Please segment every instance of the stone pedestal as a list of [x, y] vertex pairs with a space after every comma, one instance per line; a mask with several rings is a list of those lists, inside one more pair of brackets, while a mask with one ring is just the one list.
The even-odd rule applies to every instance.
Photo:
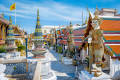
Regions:
[[15, 38], [11, 39], [6, 39], [7, 46], [3, 48], [6, 50], [6, 53], [12, 53], [16, 52], [16, 48], [17, 48], [15, 45]]
[[46, 52], [45, 48], [43, 48], [43, 40], [44, 42], [43, 38], [41, 41], [40, 39], [36, 40], [35, 39], [33, 40], [34, 42], [35, 47], [32, 51], [33, 56], [34, 54], [34, 58], [44, 58], [46, 56], [44, 55]]
[[89, 74], [89, 72], [85, 71], [81, 71], [81, 75], [79, 72], [79, 79], [82, 80], [111, 80], [110, 77], [111, 79], [110, 75], [107, 74], [102, 72], [102, 75], [98, 77], [94, 77], [94, 74]]

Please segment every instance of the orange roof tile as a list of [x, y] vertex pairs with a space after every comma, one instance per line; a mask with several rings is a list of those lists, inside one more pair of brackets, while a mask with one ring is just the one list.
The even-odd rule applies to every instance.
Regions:
[[75, 37], [74, 35], [74, 39], [84, 39], [81, 37]]
[[116, 20], [103, 20], [100, 26], [100, 30], [101, 29], [104, 31], [120, 31], [120, 21]]
[[120, 36], [105, 36], [103, 37], [107, 40], [120, 40]]
[[109, 45], [112, 50], [117, 54], [120, 54], [120, 45]]
[[81, 42], [74, 42], [75, 46], [79, 46], [78, 47], [83, 43]]

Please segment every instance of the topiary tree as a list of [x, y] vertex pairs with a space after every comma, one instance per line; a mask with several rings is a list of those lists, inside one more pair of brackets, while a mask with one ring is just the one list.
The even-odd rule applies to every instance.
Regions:
[[60, 45], [58, 48], [58, 53], [61, 53], [62, 51], [62, 47]]

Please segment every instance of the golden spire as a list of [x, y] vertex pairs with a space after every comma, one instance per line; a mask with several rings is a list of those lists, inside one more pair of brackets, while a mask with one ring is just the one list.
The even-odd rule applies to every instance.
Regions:
[[72, 27], [72, 24], [70, 20], [70, 27]]
[[98, 9], [96, 4], [96, 10], [94, 14], [94, 15], [98, 15]]
[[87, 24], [87, 13], [86, 16], [85, 24]]

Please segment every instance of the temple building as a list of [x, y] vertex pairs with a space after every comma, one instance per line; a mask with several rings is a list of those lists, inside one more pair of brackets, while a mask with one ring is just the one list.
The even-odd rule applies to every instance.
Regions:
[[[5, 44], [5, 40], [6, 38], [7, 32], [9, 25], [9, 21], [4, 18], [4, 15], [0, 15], [0, 34], [1, 32], [0, 37], [0, 45]], [[25, 36], [24, 36], [26, 32], [19, 27], [17, 26], [19, 25], [16, 26], [12, 24], [13, 29], [15, 38], [19, 39], [15, 41], [17, 43], [15, 44], [19, 43], [20, 40], [23, 45], [24, 41]]]
[[[100, 10], [99, 11], [97, 7], [96, 6], [96, 10], [94, 14], [92, 14], [89, 10], [89, 16], [88, 21], [86, 18], [85, 24], [81, 26], [79, 24], [78, 27], [74, 27], [74, 24], [73, 27], [73, 34], [72, 32], [74, 40], [75, 52], [77, 52], [79, 54], [78, 56], [80, 61], [84, 63], [84, 62], [89, 55], [90, 53], [90, 49], [91, 47], [88, 42], [88, 38], [89, 38], [91, 34], [89, 33], [91, 32], [95, 29], [94, 28], [92, 24], [93, 18], [100, 19], [99, 22], [99, 29], [102, 30], [103, 32], [103, 36], [101, 31], [100, 32], [101, 36], [98, 37], [104, 38], [103, 39], [103, 43], [104, 49], [102, 59], [102, 63], [101, 61], [102, 66], [101, 66], [103, 71], [106, 70], [107, 70], [108, 73], [107, 74], [113, 78], [114, 77], [118, 77], [119, 75], [120, 74], [115, 71], [119, 71], [119, 68], [115, 68], [117, 69], [113, 68], [117, 66], [120, 67], [119, 64], [115, 64], [118, 63], [119, 63], [120, 55], [120, 34], [119, 36], [120, 32], [120, 25], [119, 27], [120, 21], [120, 17], [118, 13], [117, 15], [117, 10], [115, 9], [108, 9], [104, 8]], [[63, 33], [59, 33], [61, 32], [60, 30], [56, 30], [57, 36], [57, 43], [56, 45], [62, 46], [65, 51], [68, 47], [68, 38], [70, 34], [70, 26], [68, 26], [64, 29]], [[95, 55], [94, 54], [92, 59], [95, 59]]]

